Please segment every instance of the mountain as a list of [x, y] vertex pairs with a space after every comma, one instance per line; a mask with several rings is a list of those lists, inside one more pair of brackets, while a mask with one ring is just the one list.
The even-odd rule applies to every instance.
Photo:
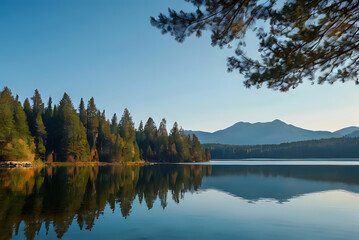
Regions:
[[359, 137], [359, 130], [352, 132], [344, 136], [347, 137], [354, 138]]
[[359, 127], [353, 126], [349, 127], [347, 127], [334, 132], [336, 134], [340, 134], [338, 135], [343, 136], [350, 135], [356, 131], [359, 131]]
[[350, 127], [339, 130], [335, 132], [325, 131], [315, 131], [303, 129], [286, 123], [279, 120], [275, 120], [271, 122], [261, 122], [255, 123], [239, 122], [225, 129], [217, 131], [212, 133], [200, 131], [186, 131], [187, 134], [196, 134], [201, 142], [202, 143], [215, 143], [237, 145], [248, 145], [271, 144], [277, 144], [298, 141], [322, 139], [340, 137], [345, 136], [359, 129], [359, 127]]

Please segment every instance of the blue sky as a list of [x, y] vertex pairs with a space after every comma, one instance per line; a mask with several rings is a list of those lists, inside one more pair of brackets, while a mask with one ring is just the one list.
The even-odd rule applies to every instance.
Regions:
[[[260, 122], [280, 119], [288, 123], [314, 130], [336, 130], [343, 127], [359, 124], [359, 86], [355, 86], [353, 82], [318, 85], [304, 84], [296, 89], [286, 93], [265, 89], [246, 89], [243, 85], [243, 77], [236, 73], [226, 73], [226, 58], [233, 55], [233, 50], [227, 49], [222, 50], [210, 46], [209, 34], [205, 34], [202, 38], [191, 37], [181, 45], [168, 35], [161, 35], [160, 31], [150, 25], [150, 17], [166, 11], [168, 7], [179, 9], [191, 7], [182, 0], [105, 0], [39, 0], [35, 1], [17, 0], [1, 0], [0, 5], [0, 87], [8, 86], [22, 100], [33, 95], [34, 89], [39, 89], [44, 101], [51, 95], [57, 103], [65, 92], [69, 93], [76, 108], [82, 96], [86, 101], [93, 95], [98, 108], [105, 109], [109, 119], [115, 111], [120, 116], [126, 106], [129, 109], [137, 125], [141, 119], [145, 121], [151, 115], [157, 124], [164, 116], [167, 120], [169, 129], [175, 120], [186, 129], [213, 131], [227, 127], [238, 121]], [[249, 36], [248, 54], [256, 54], [256, 43], [253, 36]]]

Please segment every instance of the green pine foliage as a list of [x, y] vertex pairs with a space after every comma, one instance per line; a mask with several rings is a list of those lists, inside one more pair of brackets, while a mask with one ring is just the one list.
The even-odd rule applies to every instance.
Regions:
[[79, 117], [74, 108], [71, 100], [69, 96], [65, 93], [59, 105], [59, 109], [57, 115], [59, 122], [58, 126], [61, 131], [58, 136], [59, 154], [61, 160], [66, 161], [88, 161], [90, 151], [89, 145], [86, 138], [86, 132], [85, 128], [81, 122]]
[[34, 144], [27, 126], [26, 115], [22, 108], [20, 103], [14, 99], [10, 90], [6, 86], [0, 93], [0, 161], [16, 160], [25, 161], [33, 161], [35, 156], [34, 155]]
[[[96, 148], [96, 143], [98, 135], [99, 121], [99, 117], [98, 110], [95, 104], [93, 96], [89, 101], [88, 103], [87, 110], [87, 135], [89, 144], [92, 150]], [[81, 108], [81, 103], [80, 106]]]
[[32, 98], [32, 105], [27, 97], [22, 107], [17, 96], [15, 100], [10, 90], [6, 86], [0, 94], [0, 161], [15, 160], [22, 161], [26, 160], [31, 161], [38, 159], [48, 162], [79, 162], [83, 161], [124, 162], [135, 162], [143, 159], [148, 161], [177, 162], [205, 161], [210, 159], [203, 152], [197, 137], [186, 135], [183, 129], [179, 129], [176, 122], [169, 136], [166, 127], [166, 120], [162, 119], [158, 129], [153, 119], [149, 118], [145, 125], [141, 122], [137, 132], [129, 109], [125, 109], [119, 122], [115, 113], [110, 121], [106, 117], [105, 111], [100, 112], [96, 106], [94, 98], [90, 99], [86, 108], [82, 98], [77, 112], [69, 96], [66, 92], [58, 105], [54, 105], [50, 96], [46, 108], [37, 89]]
[[[201, 36], [210, 36], [212, 46], [233, 48], [233, 55], [228, 58], [227, 63], [228, 71], [237, 71], [244, 76], [244, 86], [259, 88], [265, 86], [274, 90], [287, 91], [297, 87], [305, 81], [317, 84], [352, 81], [359, 85], [359, 44], [359, 23], [358, 19], [359, 7], [358, 1], [338, 0], [333, 1], [323, 0], [310, 1], [300, 0], [283, 1], [235, 0], [184, 0], [190, 4], [183, 10], [168, 9], [168, 13], [161, 13], [157, 18], [151, 17], [151, 24], [161, 30], [163, 34], [167, 33], [174, 37], [178, 42], [182, 42], [192, 35]], [[253, 41], [253, 35], [258, 41], [258, 56], [254, 57], [250, 54], [247, 48], [248, 40]], [[210, 31], [212, 34], [203, 34]]]
[[28, 125], [27, 118], [26, 114], [23, 109], [20, 102], [16, 100], [13, 103], [13, 112], [15, 128], [16, 132], [24, 139], [29, 146], [32, 144], [33, 140]]
[[87, 113], [85, 107], [85, 105], [82, 97], [80, 102], [79, 109], [79, 116], [81, 121], [85, 127], [86, 129], [87, 127]]
[[130, 114], [127, 108], [125, 108], [125, 109], [119, 124], [119, 129], [120, 135], [123, 139], [123, 145], [122, 154], [124, 161], [135, 161], [140, 158], [138, 157], [140, 156], [139, 149], [137, 145], [136, 136], [136, 130], [134, 126], [134, 123]]
[[144, 127], [142, 122], [141, 122], [137, 132], [137, 142], [144, 159], [149, 161], [172, 162], [199, 162], [208, 161], [211, 159], [210, 154], [205, 154], [202, 149], [202, 147], [196, 135], [190, 136], [185, 134], [184, 130], [181, 127], [180, 130], [176, 121], [174, 124], [169, 136], [166, 127], [166, 120], [163, 118], [157, 131], [156, 126], [152, 118], [149, 118]]
[[36, 153], [36, 158], [43, 159], [45, 158], [46, 148], [45, 148], [47, 133], [45, 129], [45, 126], [43, 122], [41, 112], [38, 112], [38, 113], [35, 119], [35, 135]]

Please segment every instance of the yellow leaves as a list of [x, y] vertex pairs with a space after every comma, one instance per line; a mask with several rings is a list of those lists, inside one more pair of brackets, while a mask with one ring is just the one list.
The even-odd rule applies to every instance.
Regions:
[[35, 158], [35, 153], [34, 155], [32, 146], [29, 147], [27, 143], [22, 139], [15, 139], [11, 142], [7, 142], [1, 152], [2, 157], [6, 160], [11, 161], [20, 161], [33, 162]]
[[[2, 155], [9, 157], [13, 149], [13, 145], [10, 143], [6, 143], [2, 151]], [[9, 158], [8, 160], [10, 160]]]
[[171, 146], [171, 154], [176, 155], [177, 155], [176, 145], [173, 143]]

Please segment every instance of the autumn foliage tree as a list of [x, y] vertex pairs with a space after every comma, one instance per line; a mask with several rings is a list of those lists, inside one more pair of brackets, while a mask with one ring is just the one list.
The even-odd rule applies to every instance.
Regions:
[[27, 123], [26, 115], [22, 108], [20, 103], [12, 97], [12, 93], [9, 88], [5, 87], [0, 93], [0, 161], [12, 160], [33, 161], [35, 156], [34, 154], [35, 148], [34, 144], [33, 139], [30, 135], [30, 132]]

